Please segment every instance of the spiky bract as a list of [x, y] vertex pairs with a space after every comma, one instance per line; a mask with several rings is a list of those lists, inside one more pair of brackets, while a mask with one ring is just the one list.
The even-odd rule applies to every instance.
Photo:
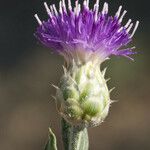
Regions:
[[99, 66], [95, 65], [91, 62], [81, 65], [79, 65], [74, 62], [71, 65], [67, 71], [65, 68], [65, 72], [60, 81], [60, 84], [58, 89], [57, 90], [56, 98], [57, 100], [57, 107], [62, 116], [69, 122], [72, 124], [77, 125], [84, 126], [96, 126], [100, 124], [104, 119], [107, 116], [109, 108], [111, 101], [109, 96], [109, 92], [104, 78], [104, 74], [100, 72]]

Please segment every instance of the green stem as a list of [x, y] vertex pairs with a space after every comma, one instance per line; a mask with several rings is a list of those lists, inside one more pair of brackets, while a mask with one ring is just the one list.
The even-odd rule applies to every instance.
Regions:
[[72, 126], [67, 123], [63, 118], [62, 121], [62, 135], [63, 139], [64, 147], [65, 150], [88, 150], [89, 144], [88, 137], [88, 133], [86, 128], [81, 128], [77, 126]]

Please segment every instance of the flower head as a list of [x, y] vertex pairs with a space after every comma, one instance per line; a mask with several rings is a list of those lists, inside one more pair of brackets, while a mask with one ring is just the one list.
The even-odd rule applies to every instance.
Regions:
[[39, 24], [35, 35], [39, 40], [41, 42], [48, 47], [53, 49], [65, 58], [67, 64], [64, 68], [64, 74], [60, 81], [59, 87], [57, 87], [56, 98], [58, 111], [60, 112], [61, 116], [71, 124], [82, 126], [84, 127], [95, 126], [99, 125], [104, 120], [108, 113], [110, 105], [112, 102], [110, 99], [110, 92], [107, 86], [107, 81], [104, 77], [105, 71], [103, 72], [100, 71], [99, 65], [104, 61], [111, 55], [123, 56], [131, 58], [130, 56], [136, 52], [133, 52], [134, 47], [128, 48], [124, 48], [127, 44], [131, 42], [133, 36], [138, 26], [139, 22], [137, 21], [133, 29], [132, 30], [133, 24], [131, 19], [123, 26], [121, 23], [127, 11], [121, 11], [123, 6], [120, 6], [114, 17], [108, 15], [108, 4], [105, 2], [102, 11], [99, 11], [99, 0], [97, 0], [95, 5], [93, 9], [89, 9], [89, 0], [84, 0], [82, 7], [78, 2], [78, 0], [75, 1], [75, 6], [73, 10], [70, 0], [68, 0], [68, 10], [66, 7], [65, 0], [61, 0], [59, 4], [59, 13], [56, 8], [54, 4], [48, 7], [47, 3], [43, 3], [49, 16], [48, 20], [42, 22], [36, 14], [35, 16]]
[[70, 0], [68, 0], [68, 10], [66, 7], [65, 0], [61, 0], [59, 4], [59, 10], [58, 12], [54, 4], [48, 7], [47, 3], [44, 3], [47, 13], [49, 17], [47, 21], [41, 21], [36, 13], [35, 16], [39, 24], [39, 26], [36, 31], [35, 35], [39, 40], [41, 42], [48, 47], [53, 49], [59, 53], [59, 54], [64, 56], [65, 60], [68, 62], [73, 59], [76, 61], [86, 62], [90, 60], [96, 59], [100, 62], [102, 62], [111, 55], [123, 56], [130, 57], [130, 55], [136, 53], [132, 51], [135, 47], [121, 49], [129, 43], [130, 43], [140, 21], [137, 21], [132, 31], [131, 30], [133, 26], [131, 19], [129, 19], [127, 23], [123, 26], [122, 21], [127, 11], [121, 12], [122, 8], [121, 5], [116, 13], [113, 17], [108, 15], [108, 5], [105, 1], [102, 11], [99, 11], [99, 0], [97, 0], [95, 4], [93, 9], [89, 9], [89, 0], [84, 0], [82, 7], [78, 2], [78, 0], [75, 1], [75, 6], [73, 10]]

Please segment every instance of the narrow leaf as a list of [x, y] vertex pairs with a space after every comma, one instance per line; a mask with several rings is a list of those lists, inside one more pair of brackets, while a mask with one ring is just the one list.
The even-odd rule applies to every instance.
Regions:
[[57, 143], [55, 135], [49, 127], [48, 141], [46, 145], [45, 150], [57, 150]]

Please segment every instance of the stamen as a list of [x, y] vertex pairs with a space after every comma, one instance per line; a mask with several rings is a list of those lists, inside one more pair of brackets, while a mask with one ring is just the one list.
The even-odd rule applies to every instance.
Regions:
[[132, 21], [133, 20], [129, 19], [125, 26], [125, 28], [129, 28], [128, 27]]
[[94, 18], [96, 22], [98, 18], [98, 10], [96, 5], [95, 8], [96, 6], [95, 11], [95, 13]]
[[63, 13], [62, 8], [62, 1], [60, 1], [59, 4], [59, 11], [61, 15]]
[[99, 6], [99, 0], [97, 0], [94, 6], [94, 12], [95, 10], [98, 14]]
[[95, 15], [94, 17], [95, 23], [97, 21], [98, 17], [99, 5], [99, 0], [97, 0], [94, 6]]
[[50, 5], [50, 9], [52, 14], [54, 15], [54, 12], [53, 7], [54, 6]]
[[127, 12], [126, 10], [125, 10], [119, 20], [119, 23], [121, 23], [124, 17]]
[[65, 0], [62, 0], [62, 7], [63, 7], [65, 12], [67, 12], [66, 7]]
[[68, 7], [70, 11], [72, 11], [71, 0], [68, 0]]
[[96, 20], [97, 22], [98, 17], [96, 13], [95, 14], [94, 18], [96, 23]]
[[132, 35], [131, 33], [130, 37], [131, 39], [134, 35], [139, 25], [139, 21], [137, 21], [133, 30]]
[[122, 26], [121, 28], [119, 28], [117, 32], [119, 33], [123, 28]]
[[34, 16], [36, 19], [39, 25], [42, 25], [42, 23], [37, 14], [34, 15]]
[[53, 6], [54, 13], [57, 17], [58, 15], [58, 14], [55, 4], [51, 5]]
[[118, 11], [117, 11], [115, 16], [118, 18], [119, 18], [121, 12], [122, 6], [119, 6]]
[[108, 3], [105, 2], [103, 7], [102, 14], [107, 14], [108, 12]]
[[86, 0], [83, 0], [85, 1], [83, 3], [83, 4], [85, 8], [87, 3]]
[[78, 0], [76, 0], [75, 2], [75, 6], [77, 9], [78, 5]]
[[97, 7], [99, 4], [99, 0], [97, 0], [96, 3]]
[[46, 2], [44, 2], [44, 5], [47, 13], [51, 18], [52, 16], [52, 14]]
[[89, 7], [89, 0], [87, 0], [87, 5], [86, 3], [88, 9]]
[[94, 18], [96, 22], [98, 18], [99, 5], [94, 4], [96, 5], [94, 6], [95, 8], [94, 7], [95, 11], [95, 15]]
[[133, 23], [131, 23], [127, 30], [127, 32], [128, 34], [131, 29], [133, 25]]
[[81, 6], [82, 5], [78, 4], [77, 12], [77, 16], [78, 16], [81, 10]]
[[78, 5], [78, 0], [76, 0], [75, 5], [74, 12], [77, 16], [78, 14], [78, 7], [79, 3]]

